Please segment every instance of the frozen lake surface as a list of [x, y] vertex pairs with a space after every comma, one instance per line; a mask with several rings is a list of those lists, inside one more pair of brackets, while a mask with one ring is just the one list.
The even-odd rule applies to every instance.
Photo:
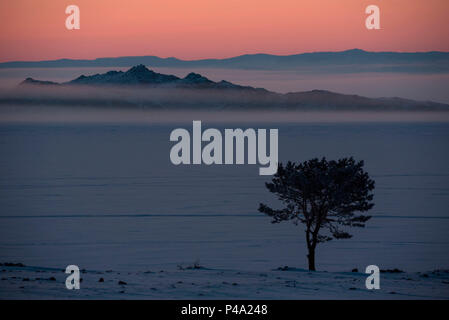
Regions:
[[[269, 177], [258, 175], [258, 165], [230, 166], [173, 166], [169, 160], [169, 134], [176, 126], [191, 129], [191, 119], [184, 124], [11, 124], [3, 123], [0, 127], [0, 260], [26, 263], [24, 264], [60, 268], [72, 263], [87, 269], [142, 270], [153, 267], [171, 267], [196, 261], [209, 268], [229, 268], [245, 270], [269, 270], [284, 265], [306, 268], [304, 229], [287, 223], [272, 225], [269, 218], [257, 212], [258, 203], [275, 200], [263, 186]], [[344, 271], [376, 264], [383, 268], [398, 268], [408, 271], [423, 271], [449, 268], [449, 166], [449, 123], [318, 123], [284, 124], [266, 123], [264, 128], [279, 128], [279, 154], [281, 161], [292, 160], [300, 161], [323, 156], [331, 159], [347, 156], [365, 160], [366, 168], [376, 181], [375, 206], [371, 213], [373, 217], [365, 229], [355, 230], [353, 239], [334, 241], [321, 245], [317, 252], [317, 266], [319, 270]], [[252, 124], [230, 123], [212, 127], [248, 127]]]

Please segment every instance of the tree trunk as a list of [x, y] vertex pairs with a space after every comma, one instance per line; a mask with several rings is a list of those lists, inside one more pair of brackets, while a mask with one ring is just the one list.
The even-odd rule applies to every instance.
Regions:
[[316, 271], [315, 266], [315, 248], [309, 248], [307, 258], [308, 258], [309, 270], [310, 271]]

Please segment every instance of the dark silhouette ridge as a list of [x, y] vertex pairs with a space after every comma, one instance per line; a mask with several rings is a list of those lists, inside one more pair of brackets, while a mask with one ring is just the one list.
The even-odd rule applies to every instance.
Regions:
[[220, 59], [184, 60], [174, 58], [162, 58], [155, 56], [135, 56], [108, 58], [99, 58], [90, 60], [68, 59], [41, 61], [16, 61], [0, 63], [0, 68], [26, 68], [81, 67], [128, 67], [141, 64], [156, 67], [199, 68], [251, 69], [272, 70], [288, 70], [298, 68], [313, 68], [320, 72], [327, 71], [347, 73], [362, 72], [410, 72], [415, 73], [426, 72], [449, 72], [449, 52], [370, 52], [358, 49], [352, 49], [339, 52], [317, 52], [288, 55], [256, 54], [246, 54], [230, 58]]
[[37, 80], [32, 78], [27, 78], [20, 85], [56, 85], [71, 86], [75, 85], [98, 86], [134, 86], [138, 85], [155, 87], [172, 88], [211, 89], [233, 89], [258, 90], [267, 91], [264, 89], [258, 89], [248, 86], [241, 86], [226, 81], [214, 82], [199, 74], [191, 72], [186, 77], [182, 78], [172, 75], [167, 75], [155, 72], [142, 65], [138, 65], [131, 68], [125, 72], [121, 71], [109, 71], [105, 73], [88, 76], [82, 75], [75, 79], [64, 83], [59, 83], [48, 81]]
[[[30, 89], [32, 95], [25, 96], [21, 92], [0, 98], [0, 103], [25, 104], [42, 103], [40, 104], [119, 106], [151, 108], [185, 108], [238, 109], [243, 110], [247, 109], [304, 110], [416, 110], [422, 111], [429, 110], [438, 110], [449, 111], [449, 105], [426, 101], [417, 101], [399, 98], [369, 98], [357, 95], [341, 94], [324, 90], [316, 90], [283, 94], [274, 92], [261, 88], [239, 85], [223, 80], [215, 82], [197, 73], [192, 72], [183, 78], [155, 72], [142, 65], [137, 65], [126, 71], [109, 71], [102, 74], [82, 75], [77, 78], [67, 82], [59, 83], [28, 78], [21, 82], [17, 90]], [[137, 91], [122, 91], [120, 95], [114, 94], [116, 88], [131, 89], [144, 89]], [[81, 88], [74, 96], [72, 88]]]

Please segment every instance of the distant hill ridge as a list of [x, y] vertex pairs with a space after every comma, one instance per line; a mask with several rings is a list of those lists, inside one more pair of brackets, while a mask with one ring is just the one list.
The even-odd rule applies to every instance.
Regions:
[[107, 85], [133, 86], [138, 85], [169, 88], [171, 87], [178, 88], [201, 89], [229, 89], [252, 90], [260, 90], [267, 91], [264, 89], [258, 89], [248, 86], [242, 86], [226, 81], [215, 82], [199, 74], [191, 72], [186, 77], [182, 78], [172, 75], [168, 75], [155, 72], [149, 69], [145, 66], [141, 64], [133, 67], [125, 72], [121, 71], [109, 71], [105, 73], [88, 76], [82, 75], [75, 79], [64, 83], [60, 83], [49, 81], [45, 81], [28, 78], [21, 82], [21, 85], [63, 85], [67, 86], [74, 85], [88, 85], [92, 86]]
[[[369, 98], [357, 95], [342, 94], [323, 90], [316, 90], [283, 94], [249, 86], [238, 85], [224, 80], [215, 82], [197, 73], [192, 72], [183, 78], [155, 72], [142, 65], [137, 65], [126, 71], [109, 71], [105, 73], [87, 76], [82, 75], [75, 79], [62, 83], [38, 80], [31, 78], [26, 78], [10, 96], [0, 97], [0, 104], [33, 104], [118, 106], [145, 108], [205, 108], [214, 110], [219, 109], [276, 109], [299, 110], [437, 110], [449, 111], [449, 105], [428, 101], [417, 101], [399, 98]], [[126, 90], [117, 95], [116, 90], [109, 90], [108, 87], [136, 88], [144, 90]], [[70, 90], [75, 87], [83, 90]]]
[[141, 64], [156, 67], [199, 68], [251, 69], [276, 70], [317, 67], [338, 72], [364, 72], [368, 71], [379, 72], [449, 72], [449, 52], [370, 52], [358, 49], [336, 52], [317, 52], [288, 55], [256, 54], [248, 54], [222, 59], [212, 59], [184, 60], [171, 57], [167, 58], [162, 58], [155, 56], [136, 56], [89, 59], [63, 59], [43, 61], [16, 61], [0, 63], [0, 68], [28, 68], [79, 67], [129, 67]]

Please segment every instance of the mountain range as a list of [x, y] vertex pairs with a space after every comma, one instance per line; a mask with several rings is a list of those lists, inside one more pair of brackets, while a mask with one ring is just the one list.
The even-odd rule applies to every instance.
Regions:
[[75, 67], [129, 67], [140, 64], [149, 65], [156, 67], [191, 68], [214, 68], [237, 69], [284, 70], [311, 68], [323, 72], [342, 72], [346, 73], [363, 72], [416, 72], [437, 73], [449, 71], [449, 52], [370, 52], [358, 49], [336, 52], [317, 52], [288, 55], [254, 54], [247, 54], [229, 58], [221, 59], [184, 60], [172, 57], [162, 58], [155, 56], [135, 56], [99, 58], [90, 60], [70, 59], [65, 59], [41, 61], [16, 61], [0, 63], [0, 68], [52, 68]]
[[224, 80], [217, 82], [212, 81], [205, 77], [199, 74], [191, 72], [186, 77], [182, 78], [172, 75], [168, 75], [155, 72], [141, 64], [131, 68], [125, 72], [121, 71], [111, 71], [101, 74], [96, 74], [89, 76], [82, 75], [75, 79], [64, 83], [60, 83], [49, 81], [45, 81], [28, 78], [23, 81], [20, 85], [62, 85], [69, 86], [73, 85], [96, 86], [137, 86], [135, 85], [170, 88], [217, 89], [264, 90], [266, 89], [257, 89], [247, 86], [240, 86]]
[[8, 96], [0, 97], [0, 104], [39, 104], [72, 105], [111, 106], [120, 106], [146, 108], [191, 108], [224, 109], [257, 109], [318, 110], [440, 110], [449, 111], [449, 105], [427, 101], [417, 101], [399, 98], [370, 98], [357, 95], [340, 94], [324, 90], [316, 90], [283, 94], [270, 91], [265, 89], [239, 85], [224, 80], [215, 82], [197, 73], [190, 73], [184, 78], [155, 72], [142, 65], [137, 65], [126, 71], [109, 71], [102, 74], [82, 75], [68, 82], [60, 83], [27, 78]]

